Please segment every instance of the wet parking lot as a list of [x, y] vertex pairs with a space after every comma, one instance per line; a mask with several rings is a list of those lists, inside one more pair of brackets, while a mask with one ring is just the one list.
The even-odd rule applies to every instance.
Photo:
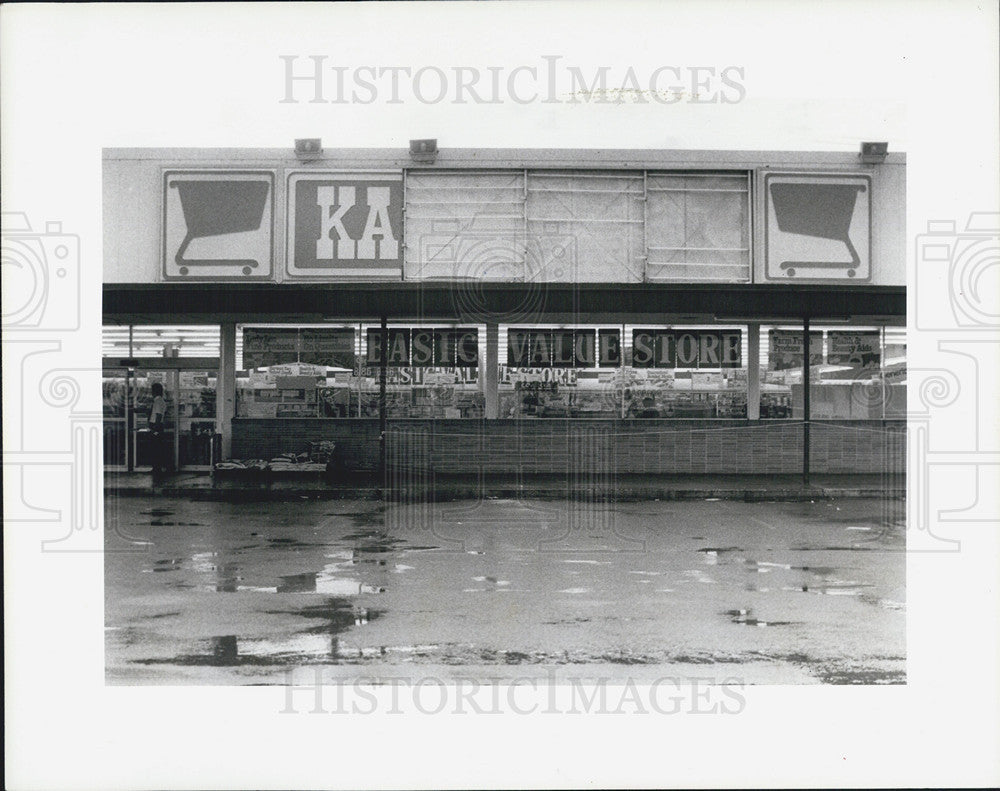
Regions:
[[656, 678], [668, 671], [760, 683], [905, 683], [905, 561], [902, 501], [850, 499], [809, 502], [653, 501], [608, 505], [553, 501], [490, 500], [409, 507], [371, 501], [211, 502], [149, 497], [106, 498], [106, 677], [109, 684], [283, 684], [297, 668], [311, 667], [329, 681], [431, 676], [438, 678]]

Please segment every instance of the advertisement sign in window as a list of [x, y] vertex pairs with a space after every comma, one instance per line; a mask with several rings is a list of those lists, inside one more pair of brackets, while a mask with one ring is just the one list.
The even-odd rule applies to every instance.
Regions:
[[[802, 344], [802, 332], [798, 331], [770, 330], [768, 334], [769, 349], [768, 356], [768, 370], [776, 371], [802, 368], [803, 363]], [[810, 357], [810, 366], [821, 365], [823, 361], [823, 333], [819, 331], [810, 331], [809, 335]]]
[[243, 366], [247, 369], [276, 366], [291, 363], [306, 363], [325, 367], [352, 368], [354, 364], [355, 334], [354, 329], [326, 328], [309, 329], [287, 328], [243, 328]]
[[828, 361], [830, 365], [847, 366], [854, 368], [879, 368], [881, 363], [881, 356], [880, 333], [876, 331], [857, 331], [853, 332], [831, 331], [828, 335], [829, 348], [828, 353]]

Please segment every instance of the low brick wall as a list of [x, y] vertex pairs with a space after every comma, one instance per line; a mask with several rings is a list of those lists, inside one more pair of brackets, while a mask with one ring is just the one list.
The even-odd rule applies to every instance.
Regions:
[[[646, 473], [706, 474], [721, 473], [760, 474], [793, 474], [802, 471], [802, 424], [781, 420], [582, 420], [578, 419], [472, 420], [400, 420], [388, 421], [387, 449], [391, 465], [444, 473], [514, 473], [574, 473], [599, 477], [611, 474]], [[267, 458], [283, 452], [303, 452], [311, 441], [332, 440], [338, 443], [348, 468], [371, 471], [377, 467], [379, 448], [378, 420], [362, 419], [234, 419], [233, 424], [233, 456], [239, 458]], [[884, 421], [816, 421], [811, 424], [810, 466], [815, 473], [904, 473], [906, 450], [905, 421]]]
[[232, 457], [241, 459], [260, 458], [269, 459], [279, 454], [289, 452], [300, 453], [308, 450], [310, 442], [335, 441], [348, 469], [373, 470], [378, 467], [379, 445], [379, 426], [377, 420], [353, 419], [251, 419], [237, 418], [232, 421]]

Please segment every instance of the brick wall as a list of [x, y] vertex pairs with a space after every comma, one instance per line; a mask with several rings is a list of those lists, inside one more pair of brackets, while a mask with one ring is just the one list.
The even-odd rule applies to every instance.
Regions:
[[[801, 471], [802, 427], [798, 423], [776, 420], [523, 420], [389, 420], [387, 452], [393, 466], [447, 473], [498, 472], [563, 473], [569, 470], [596, 476], [645, 472], [692, 473], [794, 474]], [[378, 460], [378, 421], [362, 419], [234, 419], [233, 424], [233, 456], [239, 458], [268, 458], [281, 452], [304, 452], [310, 441], [334, 440], [342, 450], [349, 469], [375, 470]], [[819, 421], [812, 423], [810, 457], [813, 473], [900, 473], [905, 471], [905, 421]]]
[[240, 459], [261, 458], [268, 459], [281, 453], [292, 452], [299, 453], [308, 451], [309, 443], [330, 440], [336, 442], [348, 469], [365, 470], [377, 469], [379, 449], [379, 432], [377, 420], [297, 419], [293, 418], [271, 419], [236, 419], [232, 420], [232, 456]]

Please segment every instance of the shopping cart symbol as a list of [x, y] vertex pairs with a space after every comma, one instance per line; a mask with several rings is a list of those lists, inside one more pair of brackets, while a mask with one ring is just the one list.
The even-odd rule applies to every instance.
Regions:
[[270, 184], [266, 181], [226, 180], [198, 181], [172, 181], [169, 186], [178, 190], [187, 232], [174, 257], [181, 275], [189, 273], [191, 267], [242, 267], [243, 275], [248, 275], [261, 263], [253, 259], [185, 259], [184, 254], [192, 241], [201, 238], [252, 231], [260, 229]]
[[795, 276], [795, 267], [834, 269], [846, 269], [848, 277], [855, 277], [857, 268], [861, 260], [850, 238], [850, 230], [858, 194], [866, 191], [866, 185], [854, 184], [779, 183], [769, 185], [779, 231], [842, 242], [850, 255], [851, 262], [807, 261], [782, 261], [778, 267], [790, 277]]

